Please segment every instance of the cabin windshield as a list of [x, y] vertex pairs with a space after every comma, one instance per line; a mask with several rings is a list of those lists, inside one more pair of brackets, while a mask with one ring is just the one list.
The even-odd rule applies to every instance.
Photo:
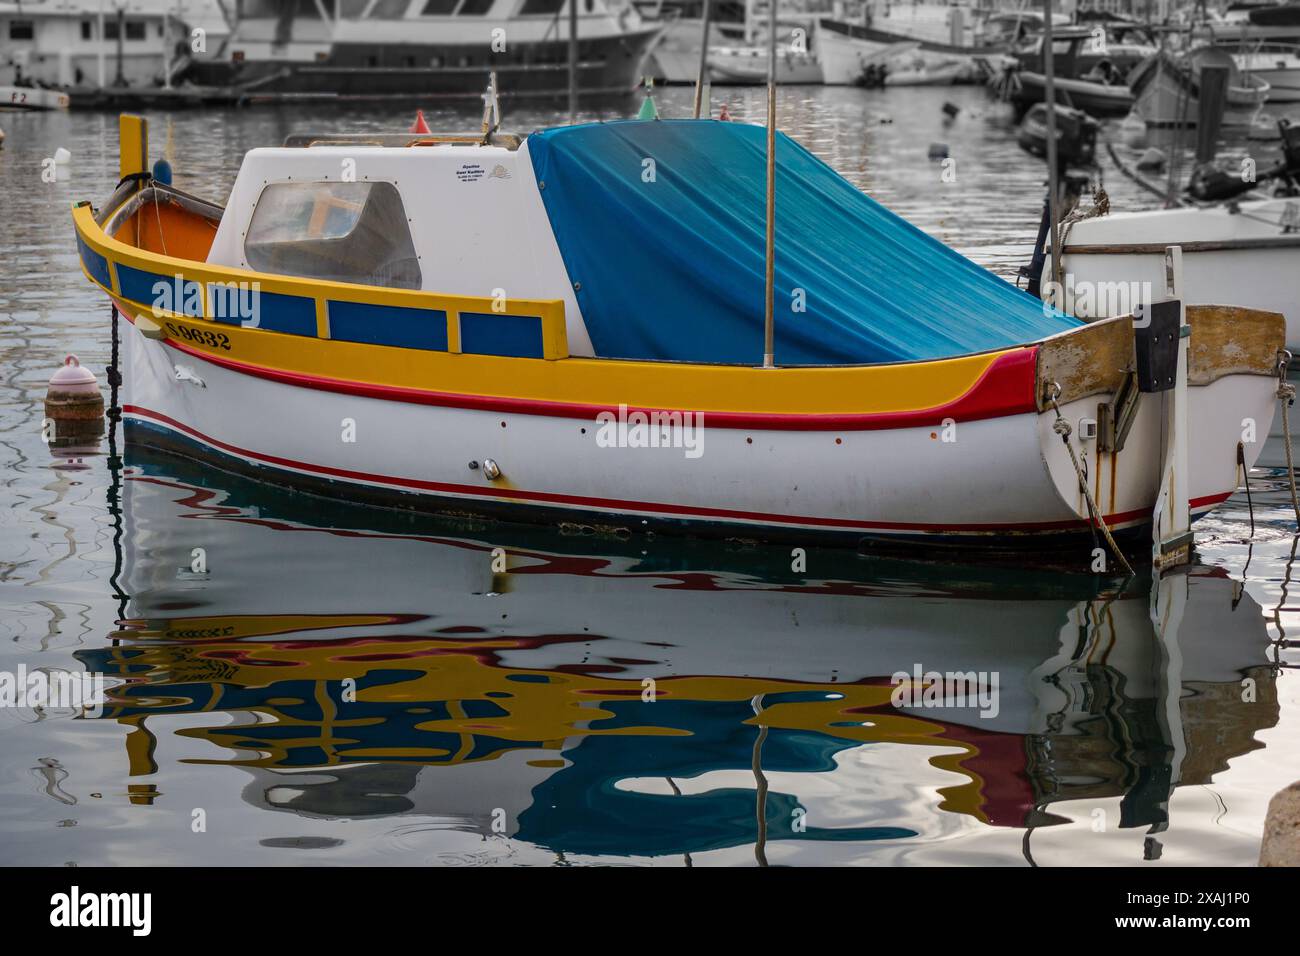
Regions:
[[416, 290], [421, 287], [421, 273], [402, 200], [395, 186], [386, 182], [271, 183], [261, 192], [244, 241], [245, 258], [252, 269], [269, 273]]

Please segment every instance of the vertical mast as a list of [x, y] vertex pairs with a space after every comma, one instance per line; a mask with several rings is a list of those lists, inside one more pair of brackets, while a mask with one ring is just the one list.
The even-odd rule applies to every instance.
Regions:
[[568, 57], [568, 84], [569, 122], [572, 126], [576, 122], [578, 103], [578, 0], [569, 0], [569, 34]]
[[1051, 282], [1060, 282], [1060, 251], [1058, 239], [1059, 207], [1059, 181], [1057, 132], [1055, 106], [1052, 6], [1052, 0], [1043, 0], [1044, 19], [1043, 56], [1046, 114], [1046, 155], [1049, 178], [1049, 237], [1051, 253]]
[[708, 53], [711, 13], [711, 0], [703, 0], [703, 13], [700, 58], [694, 97], [693, 118], [699, 119], [701, 114], [703, 89], [708, 77]]
[[766, 237], [765, 262], [765, 308], [764, 367], [774, 367], [774, 300], [775, 188], [776, 166], [775, 159], [776, 137], [776, 47], [777, 41], [776, 0], [769, 0], [768, 37], [767, 120]]

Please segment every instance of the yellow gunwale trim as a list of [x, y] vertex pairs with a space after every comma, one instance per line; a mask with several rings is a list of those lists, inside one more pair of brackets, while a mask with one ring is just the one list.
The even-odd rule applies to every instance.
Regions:
[[[261, 290], [309, 298], [446, 310], [449, 319], [447, 352], [403, 348], [293, 335], [168, 314], [164, 321], [180, 328], [219, 331], [230, 340], [228, 350], [169, 334], [168, 344], [219, 363], [323, 380], [338, 380], [346, 369], [346, 381], [375, 387], [491, 399], [587, 406], [665, 409], [773, 416], [890, 416], [942, 411], [972, 392], [999, 359], [1032, 351], [1033, 345], [933, 360], [871, 365], [764, 368], [746, 366], [567, 357], [553, 361], [459, 353], [459, 311], [493, 313], [492, 298], [454, 296], [273, 276], [233, 267], [220, 267], [142, 251], [106, 236], [95, 222], [87, 204], [73, 208], [75, 226], [88, 247], [115, 264], [206, 283], [259, 282]], [[556, 315], [563, 331], [563, 301], [509, 299], [503, 315]], [[117, 300], [130, 319], [155, 313], [150, 304], [131, 301], [93, 279], [83, 266], [83, 273]], [[1033, 409], [1032, 373], [1024, 391], [1025, 412]]]

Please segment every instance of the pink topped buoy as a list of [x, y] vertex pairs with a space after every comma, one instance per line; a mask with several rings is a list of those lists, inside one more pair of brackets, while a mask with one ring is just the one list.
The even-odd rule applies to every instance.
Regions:
[[96, 444], [103, 433], [104, 403], [96, 377], [80, 363], [75, 355], [68, 355], [50, 379], [44, 407], [46, 421], [43, 431], [51, 450], [80, 448]]
[[98, 381], [90, 370], [81, 365], [76, 355], [68, 355], [57, 371], [50, 377], [49, 384], [51, 389], [76, 394], [98, 394]]

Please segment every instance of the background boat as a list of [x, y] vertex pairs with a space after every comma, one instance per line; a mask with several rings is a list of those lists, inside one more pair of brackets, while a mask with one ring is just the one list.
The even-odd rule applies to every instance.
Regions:
[[[645, 68], [646, 73], [663, 84], [694, 84], [698, 76], [703, 25], [702, 21], [704, 0], [635, 0], [633, 6], [646, 22], [662, 24], [664, 28], [661, 38], [653, 47]], [[747, 4], [742, 0], [708, 0], [711, 7], [708, 45], [715, 46], [746, 43]]]
[[[565, 0], [411, 0], [356, 6], [317, 5], [316, 0], [245, 0], [228, 36], [212, 56], [195, 62], [189, 74], [195, 82], [210, 86], [234, 86], [247, 100], [289, 94], [371, 101], [392, 96], [466, 97], [478, 100], [493, 70], [502, 96], [561, 97], [568, 91], [569, 17]], [[578, 88], [585, 94], [626, 94], [641, 82], [648, 53], [665, 28], [662, 24], [647, 24], [630, 8], [615, 12], [602, 0], [583, 2], [578, 15]]]
[[71, 101], [68, 93], [57, 89], [47, 89], [39, 87], [20, 87], [0, 85], [0, 110], [67, 110]]
[[1253, 48], [1246, 52], [1231, 52], [1232, 59], [1243, 76], [1254, 77], [1267, 83], [1269, 87], [1267, 102], [1271, 104], [1287, 104], [1300, 102], [1300, 47], [1289, 45], [1270, 45]]
[[[761, 85], [767, 83], [768, 67], [768, 50], [766, 46], [716, 46], [710, 49], [709, 68], [712, 82], [718, 84]], [[817, 57], [812, 52], [797, 52], [779, 45], [776, 66], [777, 82], [783, 85], [819, 84], [823, 82], [823, 74]]]
[[1218, 47], [1201, 47], [1177, 57], [1162, 53], [1150, 58], [1135, 69], [1128, 79], [1134, 98], [1134, 111], [1150, 126], [1195, 126], [1197, 122], [1199, 86], [1197, 78], [1200, 69], [1207, 66], [1219, 66], [1228, 70], [1228, 87], [1222, 121], [1223, 127], [1250, 127], [1258, 117], [1269, 95], [1269, 85], [1258, 77], [1242, 74], [1230, 54]]

